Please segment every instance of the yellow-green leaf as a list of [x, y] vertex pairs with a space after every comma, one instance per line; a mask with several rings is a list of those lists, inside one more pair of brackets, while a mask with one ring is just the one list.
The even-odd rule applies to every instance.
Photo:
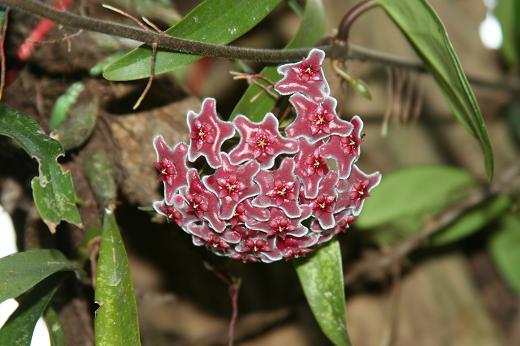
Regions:
[[95, 299], [98, 306], [95, 317], [95, 334], [96, 346], [122, 346], [133, 345], [137, 346], [141, 345], [137, 313], [137, 309], [127, 255], [114, 215], [109, 209], [105, 212], [96, 279]]

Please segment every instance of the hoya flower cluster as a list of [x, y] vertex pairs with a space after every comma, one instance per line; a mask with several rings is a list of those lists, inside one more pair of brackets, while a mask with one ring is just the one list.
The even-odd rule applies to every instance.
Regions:
[[[363, 123], [356, 115], [350, 122], [340, 119], [336, 113], [336, 99], [330, 96], [329, 88], [321, 67], [325, 53], [314, 48], [308, 57], [297, 63], [280, 66], [277, 71], [284, 77], [274, 86], [278, 93], [290, 96], [289, 100], [297, 114], [294, 121], [285, 128], [285, 136], [280, 133], [278, 119], [269, 112], [261, 123], [256, 123], [241, 115], [230, 122], [221, 120], [217, 114], [215, 100], [206, 97], [199, 113], [189, 112], [187, 118], [189, 129], [189, 144], [181, 142], [171, 149], [160, 135], [153, 140], [158, 159], [155, 164], [164, 187], [164, 200], [153, 203], [156, 211], [176, 223], [191, 236], [195, 246], [205, 246], [216, 254], [239, 260], [269, 262], [303, 256], [348, 227], [360, 212], [364, 201], [371, 189], [380, 182], [380, 173], [366, 175], [355, 164], [359, 156]], [[214, 173], [204, 176], [193, 166], [203, 161], [202, 172], [209, 166]]]

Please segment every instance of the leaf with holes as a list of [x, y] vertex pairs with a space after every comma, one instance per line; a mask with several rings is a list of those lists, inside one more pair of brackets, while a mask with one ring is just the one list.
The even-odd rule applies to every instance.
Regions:
[[[165, 32], [170, 35], [179, 38], [208, 43], [224, 45], [229, 43], [240, 37], [254, 27], [272, 11], [282, 0], [251, 1], [247, 0], [206, 0], [197, 6], [180, 21]], [[151, 47], [142, 46], [131, 51], [121, 58], [113, 62], [105, 68], [103, 75], [106, 79], [121, 81], [145, 78], [150, 77], [150, 66], [152, 54]], [[199, 60], [202, 56], [159, 50], [156, 57], [155, 74], [165, 73], [173, 70], [180, 66], [186, 65]]]
[[[321, 0], [307, 0], [304, 11], [298, 31], [292, 39], [286, 46], [287, 49], [291, 48], [312, 47], [317, 41], [323, 37], [325, 29], [325, 21], [324, 8]], [[232, 112], [232, 118], [240, 114], [246, 115], [252, 120], [257, 122], [262, 120], [266, 113], [272, 110], [277, 101], [269, 95], [263, 92], [261, 88], [253, 84], [254, 85], [250, 85], [239, 101]], [[281, 78], [275, 66], [267, 66], [260, 73], [267, 78], [275, 82]]]
[[19, 112], [4, 104], [0, 104], [0, 134], [13, 138], [29, 155], [37, 159], [39, 163], [39, 176], [34, 178], [31, 183], [35, 203], [40, 215], [53, 234], [57, 225], [63, 220], [81, 226], [81, 219], [76, 204], [78, 198], [75, 193], [70, 172], [64, 172], [57, 162], [58, 158], [64, 154], [62, 147], [57, 141], [44, 134], [38, 125], [26, 115]]
[[381, 6], [404, 34], [439, 85], [454, 115], [464, 128], [478, 140], [484, 154], [486, 171], [490, 180], [493, 175], [493, 154], [488, 135], [480, 109], [466, 76], [441, 21], [435, 12], [425, 0], [405, 1], [383, 0], [375, 0]]

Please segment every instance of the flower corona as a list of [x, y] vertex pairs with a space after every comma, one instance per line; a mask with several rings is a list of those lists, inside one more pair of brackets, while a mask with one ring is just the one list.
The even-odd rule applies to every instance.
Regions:
[[[242, 114], [231, 121], [224, 121], [217, 115], [215, 99], [204, 98], [200, 113], [188, 112], [189, 144], [181, 143], [172, 148], [158, 135], [153, 142], [157, 155], [155, 166], [164, 188], [164, 199], [154, 203], [155, 210], [189, 234], [196, 246], [204, 246], [215, 254], [246, 262], [270, 262], [304, 256], [337, 234], [347, 229], [361, 211], [364, 201], [382, 177], [379, 173], [365, 174], [355, 164], [359, 157], [364, 125], [357, 115], [350, 121], [341, 120], [336, 113], [336, 99], [332, 97], [322, 69], [325, 53], [315, 48], [300, 62], [280, 66], [277, 71], [284, 76], [275, 86], [275, 90], [282, 95], [290, 95], [289, 100], [295, 111], [296, 118], [280, 133], [278, 118], [269, 112], [260, 124], [253, 122]], [[201, 155], [214, 173], [201, 176], [195, 165]], [[239, 142], [227, 151], [223, 151], [234, 139], [238, 132]]]

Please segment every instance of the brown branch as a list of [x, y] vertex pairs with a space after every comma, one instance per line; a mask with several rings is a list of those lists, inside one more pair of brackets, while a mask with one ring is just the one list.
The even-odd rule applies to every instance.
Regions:
[[5, 8], [4, 13], [3, 24], [1, 28], [0, 47], [0, 60], [1, 58], [0, 67], [1, 71], [0, 72], [0, 102], [3, 98], [3, 94], [5, 85], [6, 67], [5, 43], [5, 39], [7, 31], [8, 24], [9, 8]]
[[[56, 11], [47, 5], [36, 0], [0, 0], [0, 4], [25, 12], [31, 15], [49, 19], [61, 25], [84, 30], [102, 33], [113, 36], [131, 39], [147, 44], [151, 47], [155, 43], [160, 48], [167, 50], [204, 56], [254, 61], [268, 63], [279, 63], [296, 61], [307, 55], [311, 48], [293, 49], [267, 49], [249, 48], [211, 44], [177, 38], [117, 23], [79, 15], [66, 11]], [[418, 61], [351, 44], [346, 46], [328, 44], [319, 46], [332, 59], [345, 59], [366, 61], [411, 70], [422, 73], [427, 71], [424, 65]], [[468, 75], [469, 81], [476, 86], [516, 93], [520, 91], [520, 81], [510, 82], [499, 80], [482, 79]]]
[[520, 172], [520, 164], [515, 164], [490, 186], [484, 189], [480, 188], [469, 194], [467, 198], [455, 205], [450, 207], [431, 218], [427, 221], [419, 232], [376, 256], [363, 259], [351, 267], [344, 276], [345, 285], [348, 285], [356, 281], [357, 279], [370, 273], [382, 272], [386, 271], [394, 265], [399, 263], [408, 255], [418, 248], [425, 244], [428, 238], [442, 230], [460, 217], [463, 213], [487, 200], [500, 192], [511, 191], [513, 180], [519, 176]]

